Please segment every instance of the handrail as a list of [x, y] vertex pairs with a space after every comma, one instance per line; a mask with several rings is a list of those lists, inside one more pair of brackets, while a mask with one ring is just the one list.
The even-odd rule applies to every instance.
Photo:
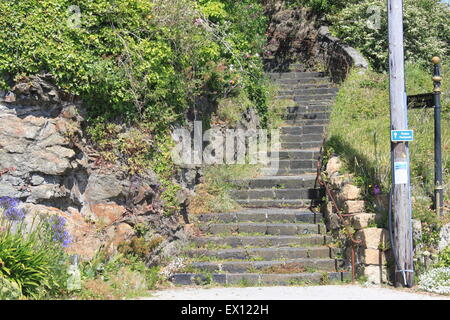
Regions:
[[[317, 162], [317, 174], [315, 182], [315, 187], [317, 187], [317, 184], [324, 188], [327, 195], [331, 201], [333, 206], [336, 210], [336, 213], [339, 217], [346, 230], [350, 227], [350, 222], [344, 218], [355, 216], [355, 214], [343, 214], [339, 208], [337, 203], [332, 194], [327, 181], [324, 181], [321, 176], [323, 160], [323, 147], [321, 147], [319, 158]], [[355, 246], [363, 241], [354, 239], [350, 232], [346, 232], [347, 239], [351, 240], [352, 258], [351, 256], [352, 278], [352, 283], [356, 282], [355, 281]], [[314, 212], [314, 210], [311, 203], [311, 205], [309, 209]]]

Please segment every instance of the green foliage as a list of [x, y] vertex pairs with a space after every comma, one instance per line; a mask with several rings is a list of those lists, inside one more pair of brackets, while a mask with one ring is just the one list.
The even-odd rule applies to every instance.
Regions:
[[437, 267], [450, 267], [450, 246], [448, 246], [438, 254], [438, 263], [434, 266]]
[[[391, 182], [390, 169], [390, 140], [389, 84], [387, 75], [370, 71], [363, 74], [353, 71], [342, 85], [332, 110], [327, 147], [341, 156], [344, 161], [347, 171], [355, 173], [355, 181], [362, 187], [367, 200], [372, 200], [372, 185], [379, 185], [383, 193], [387, 193], [390, 189]], [[410, 128], [415, 130], [415, 141], [410, 144], [411, 166], [411, 173], [413, 189], [413, 216], [429, 223], [436, 223], [435, 214], [431, 209], [431, 199], [434, 187], [434, 167], [430, 164], [434, 163], [434, 151], [433, 109], [414, 109], [408, 111]], [[431, 70], [426, 70], [416, 65], [408, 64], [406, 68], [406, 77], [407, 93], [412, 94], [432, 92]], [[449, 104], [447, 100], [443, 100], [442, 127], [443, 163], [444, 177], [445, 182], [450, 169], [450, 155], [447, 147], [449, 143], [450, 131]], [[450, 76], [448, 71], [444, 65], [444, 78]], [[448, 188], [445, 188], [445, 198], [449, 197]], [[443, 83], [444, 92], [447, 86]]]
[[[22, 297], [22, 293], [19, 286], [14, 282], [7, 279], [1, 276], [0, 277], [0, 300], [14, 300], [19, 299]], [[1, 260], [0, 263], [1, 265]]]
[[77, 294], [77, 298], [82, 299], [115, 299], [132, 298], [145, 295], [149, 289], [154, 289], [157, 284], [160, 280], [159, 271], [159, 267], [154, 267], [148, 268], [139, 256], [134, 254], [110, 254], [106, 249], [100, 249], [96, 254], [91, 261], [85, 262], [80, 265], [80, 269], [82, 274], [83, 286], [82, 290]]
[[[37, 73], [43, 71], [53, 73], [58, 85], [71, 93], [80, 95], [93, 116], [111, 117], [117, 115], [133, 118], [137, 115], [152, 120], [158, 119], [159, 125], [163, 127], [180, 118], [195, 96], [205, 93], [220, 95], [231, 89], [230, 80], [240, 81], [239, 86], [255, 83], [259, 75], [253, 73], [262, 67], [256, 55], [264, 41], [265, 18], [262, 14], [262, 7], [249, 1], [236, 1], [143, 0], [111, 1], [103, 0], [77, 1], [57, 0], [8, 1], [0, 3], [0, 27], [3, 31], [0, 37], [0, 76], [12, 78]], [[78, 6], [80, 13], [68, 10], [72, 6]], [[224, 72], [218, 66], [227, 67], [229, 72]], [[228, 68], [232, 64], [236, 65], [235, 70]], [[198, 20], [202, 23], [193, 23]]]
[[[362, 1], [351, 1], [345, 7], [330, 14], [328, 18], [332, 24], [332, 32], [346, 43], [359, 49], [370, 61], [375, 70], [388, 70], [387, 8], [385, 0], [364, 0]], [[449, 5], [435, 0], [404, 0], [404, 7], [405, 56], [407, 61], [426, 66], [434, 55], [445, 57], [448, 53], [450, 29], [448, 22], [450, 18]], [[380, 26], [373, 26], [374, 17], [378, 9], [380, 13]]]
[[60, 296], [66, 291], [67, 271], [67, 256], [64, 251], [62, 246], [54, 241], [54, 234], [48, 226], [49, 217], [45, 216], [38, 216], [33, 220], [33, 224], [31, 227], [22, 221], [11, 222], [4, 218], [0, 218], [0, 225], [4, 231], [0, 232], [0, 277], [16, 284], [20, 291], [25, 296], [35, 298], [40, 298]]

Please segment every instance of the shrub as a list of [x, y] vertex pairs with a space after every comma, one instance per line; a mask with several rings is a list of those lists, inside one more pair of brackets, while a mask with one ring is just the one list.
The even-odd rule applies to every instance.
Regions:
[[135, 254], [110, 254], [103, 248], [99, 250], [91, 261], [83, 262], [80, 266], [83, 281], [82, 290], [77, 294], [77, 298], [82, 299], [111, 299], [132, 298], [145, 295], [149, 289], [154, 289], [160, 280], [159, 273], [159, 267], [154, 267], [148, 268], [142, 260]]
[[67, 277], [67, 257], [63, 249], [70, 243], [70, 237], [65, 229], [65, 218], [54, 216], [35, 216], [31, 224], [25, 222], [25, 212], [20, 207], [20, 203], [15, 199], [5, 197], [0, 199], [0, 277], [16, 284], [23, 295], [34, 298], [60, 295], [65, 293]]
[[[348, 4], [341, 10], [329, 15], [328, 18], [332, 24], [332, 32], [348, 44], [357, 47], [370, 61], [375, 70], [388, 70], [387, 4], [385, 0], [363, 0]], [[405, 56], [407, 61], [419, 64], [426, 65], [434, 54], [443, 57], [449, 53], [448, 48], [450, 29], [448, 22], [450, 18], [449, 4], [434, 0], [404, 0], [404, 7]], [[378, 8], [381, 14], [380, 27], [368, 24], [375, 11], [371, 8]]]

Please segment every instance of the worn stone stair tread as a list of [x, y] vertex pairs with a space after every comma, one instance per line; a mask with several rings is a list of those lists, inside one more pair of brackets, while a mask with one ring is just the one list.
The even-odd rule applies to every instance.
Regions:
[[192, 262], [189, 266], [196, 269], [211, 272], [229, 272], [234, 273], [245, 272], [252, 273], [251, 271], [285, 266], [288, 265], [295, 265], [299, 268], [313, 268], [326, 271], [336, 271], [337, 264], [336, 259], [329, 259], [331, 258], [323, 259], [298, 258], [298, 259], [275, 260], [265, 261], [224, 261], [202, 262]]
[[233, 222], [272, 222], [276, 221], [299, 222], [317, 223], [319, 219], [318, 214], [315, 213], [297, 209], [251, 209], [237, 212], [225, 213], [216, 213], [202, 214], [198, 216], [198, 220], [202, 222], [214, 221]]
[[318, 174], [310, 173], [295, 176], [271, 175], [261, 175], [250, 179], [234, 180], [231, 182], [236, 186], [240, 187], [255, 188], [291, 188], [314, 187], [317, 176]]
[[281, 143], [281, 151], [286, 151], [303, 147], [313, 147], [318, 145], [322, 145], [323, 141], [312, 141], [308, 142], [285, 142]]
[[297, 176], [300, 174], [312, 173], [317, 170], [316, 169], [316, 164], [311, 162], [309, 168], [297, 169], [290, 169], [280, 168], [275, 171], [273, 170], [269, 170], [268, 168], [264, 168], [260, 170], [261, 175], [280, 176]]
[[253, 189], [233, 190], [231, 193], [234, 199], [242, 200], [273, 199], [283, 200], [310, 199], [315, 199], [323, 196], [323, 195], [320, 189], [309, 188], [275, 189], [266, 189], [268, 188], [257, 189], [251, 188]]
[[311, 199], [303, 199], [299, 200], [236, 200], [236, 202], [242, 206], [246, 207], [261, 208], [281, 208], [285, 207], [296, 208], [305, 208], [311, 206]]
[[199, 226], [201, 231], [211, 234], [224, 234], [233, 233], [240, 234], [240, 233], [249, 234], [283, 235], [315, 234], [321, 234], [325, 233], [325, 226], [321, 223], [314, 223], [314, 224], [302, 222], [290, 223], [266, 223], [254, 222], [248, 223], [233, 222], [229, 223], [213, 223], [203, 224]]
[[317, 77], [322, 78], [326, 76], [326, 74], [322, 72], [308, 72], [294, 71], [291, 71], [287, 72], [271, 72], [266, 74], [273, 79], [295, 79], [304, 78]]
[[322, 247], [304, 248], [298, 247], [294, 248], [290, 247], [264, 248], [252, 248], [248, 249], [244, 248], [222, 249], [217, 250], [199, 249], [190, 250], [185, 253], [191, 258], [202, 257], [211, 257], [224, 260], [229, 259], [237, 259], [244, 260], [261, 257], [265, 260], [290, 259], [303, 258], [333, 258], [333, 252], [329, 247], [321, 246]]
[[309, 284], [323, 284], [329, 281], [345, 281], [351, 279], [351, 274], [348, 272], [320, 272], [306, 273], [298, 273], [284, 274], [271, 273], [267, 274], [261, 273], [229, 273], [225, 274], [221, 273], [215, 273], [207, 275], [199, 273], [181, 273], [174, 274], [171, 278], [172, 282], [179, 285], [199, 285], [211, 282], [224, 285], [235, 285], [244, 284], [249, 286], [272, 285], [286, 285]]
[[283, 235], [271, 235], [249, 236], [240, 235], [236, 236], [231, 236], [221, 237], [215, 236], [193, 237], [192, 242], [199, 246], [204, 246], [213, 243], [213, 244], [230, 246], [233, 248], [249, 246], [270, 247], [276, 247], [294, 245], [319, 246], [330, 243], [331, 237], [327, 235], [311, 234], [306, 234], [302, 235], [297, 235], [293, 236]]
[[305, 126], [323, 126], [329, 123], [329, 119], [312, 119], [314, 120], [308, 119], [298, 119], [296, 120], [285, 120], [283, 124], [280, 126], [284, 127], [295, 126], [295, 127], [301, 124]]

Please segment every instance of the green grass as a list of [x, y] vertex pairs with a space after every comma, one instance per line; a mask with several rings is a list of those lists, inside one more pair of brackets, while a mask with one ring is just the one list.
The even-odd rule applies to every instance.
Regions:
[[[382, 74], [369, 71], [363, 74], [353, 71], [342, 85], [332, 110], [326, 147], [329, 155], [334, 152], [341, 156], [345, 164], [345, 170], [355, 174], [354, 182], [363, 187], [363, 194], [366, 200], [371, 200], [371, 186], [377, 184], [381, 186], [383, 192], [388, 192], [390, 188], [390, 131], [389, 79], [387, 74]], [[413, 209], [414, 216], [423, 220], [430, 219], [434, 214], [430, 209], [434, 185], [434, 118], [432, 109], [416, 109], [408, 111], [409, 121], [409, 127], [415, 131], [415, 141], [410, 144]], [[450, 137], [450, 104], [446, 94], [448, 90], [448, 86], [444, 80], [442, 100], [443, 107], [442, 114], [442, 141], [444, 180], [445, 200], [449, 200], [448, 176], [450, 168], [450, 157], [449, 153]], [[431, 70], [426, 71], [414, 65], [406, 65], [407, 95], [431, 92], [433, 87], [431, 79]], [[449, 78], [450, 74], [444, 65], [443, 79]]]

